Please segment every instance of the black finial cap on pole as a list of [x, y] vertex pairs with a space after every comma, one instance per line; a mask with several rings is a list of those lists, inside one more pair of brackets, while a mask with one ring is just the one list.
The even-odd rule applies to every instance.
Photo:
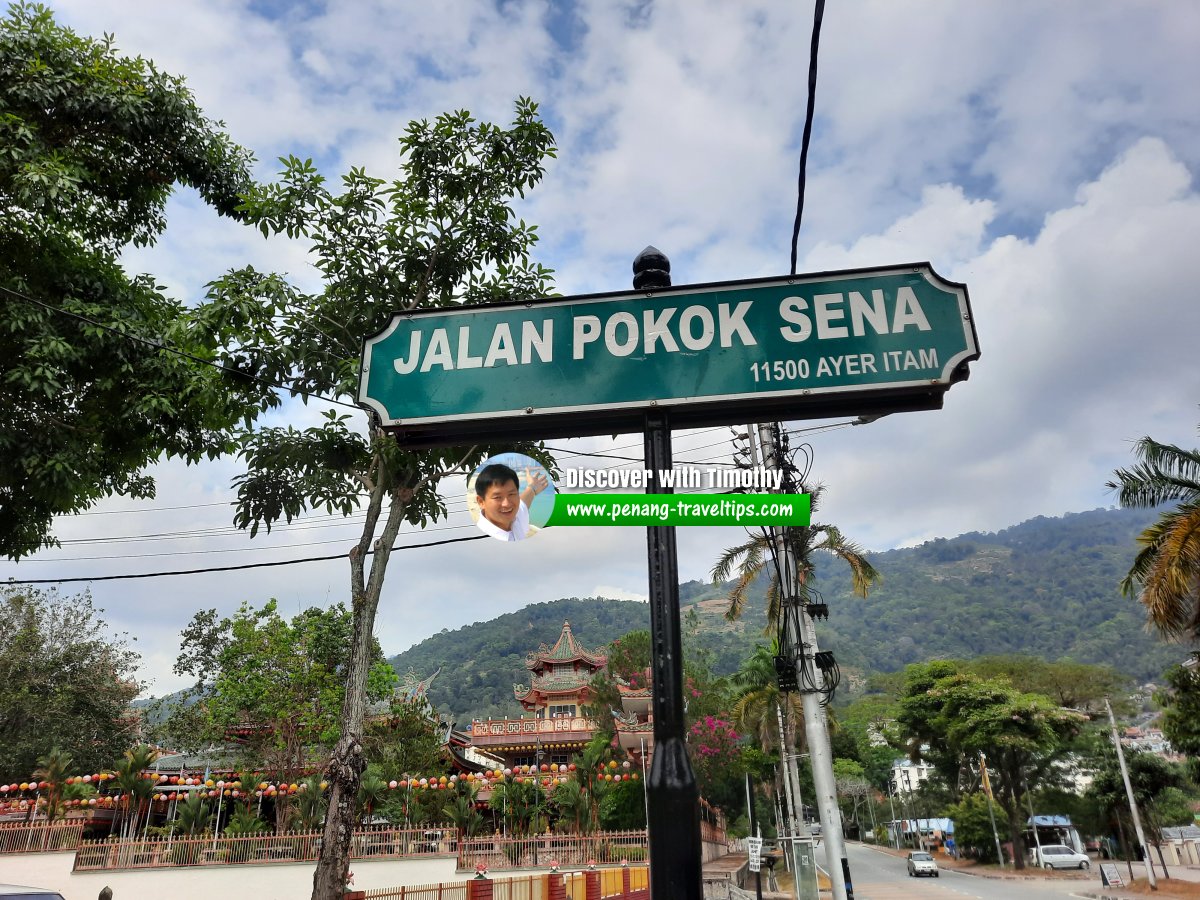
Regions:
[[670, 263], [666, 255], [652, 245], [648, 245], [634, 260], [632, 266], [634, 275], [633, 280], [633, 288], [640, 290], [647, 290], [671, 287]]

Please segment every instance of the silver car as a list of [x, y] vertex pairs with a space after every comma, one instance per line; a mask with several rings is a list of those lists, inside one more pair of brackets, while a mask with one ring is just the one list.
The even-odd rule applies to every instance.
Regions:
[[907, 869], [910, 877], [925, 876], [940, 877], [939, 869], [932, 855], [923, 851], [912, 851], [907, 856]]
[[1038, 865], [1045, 869], [1074, 868], [1085, 870], [1090, 867], [1090, 860], [1088, 856], [1065, 845], [1043, 845], [1038, 852], [1036, 848], [1034, 852]]

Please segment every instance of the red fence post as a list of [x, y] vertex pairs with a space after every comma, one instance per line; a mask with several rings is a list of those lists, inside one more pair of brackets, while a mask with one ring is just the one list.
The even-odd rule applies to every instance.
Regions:
[[566, 900], [566, 890], [563, 876], [559, 874], [551, 874], [545, 876], [545, 886], [544, 895], [547, 900]]
[[631, 892], [631, 877], [630, 870], [627, 865], [624, 865], [622, 869], [622, 896], [623, 900], [628, 900]]
[[601, 900], [602, 893], [601, 888], [601, 879], [600, 872], [593, 870], [589, 870], [584, 873], [585, 877], [585, 894], [586, 900]]
[[493, 892], [494, 886], [492, 880], [485, 878], [476, 878], [468, 881], [468, 900], [493, 900]]

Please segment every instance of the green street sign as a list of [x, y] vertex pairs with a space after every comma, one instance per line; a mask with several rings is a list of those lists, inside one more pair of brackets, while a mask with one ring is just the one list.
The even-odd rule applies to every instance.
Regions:
[[666, 409], [672, 428], [741, 423], [769, 417], [792, 419], [938, 408], [949, 385], [967, 376], [967, 364], [979, 356], [966, 287], [938, 277], [929, 263], [504, 304], [397, 313], [382, 331], [364, 341], [358, 400], [403, 442], [413, 446], [445, 445], [478, 439], [539, 438], [640, 430], [646, 412]]

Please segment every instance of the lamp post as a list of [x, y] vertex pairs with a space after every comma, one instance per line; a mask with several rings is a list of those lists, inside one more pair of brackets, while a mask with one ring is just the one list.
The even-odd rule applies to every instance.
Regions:
[[[682, 650], [676, 537], [674, 526], [650, 526], [646, 528], [649, 577], [654, 725], [654, 752], [646, 788], [649, 801], [648, 819], [651, 895], [655, 900], [700, 900], [702, 864], [699, 813], [699, 790], [686, 748], [683, 706]], [[673, 489], [664, 485], [661, 474], [672, 470], [671, 427], [667, 410], [655, 407], [644, 414], [644, 461], [651, 475], [648, 490], [653, 493], [671, 493]], [[650, 291], [671, 286], [670, 263], [662, 252], [649, 245], [633, 260], [633, 288]]]

